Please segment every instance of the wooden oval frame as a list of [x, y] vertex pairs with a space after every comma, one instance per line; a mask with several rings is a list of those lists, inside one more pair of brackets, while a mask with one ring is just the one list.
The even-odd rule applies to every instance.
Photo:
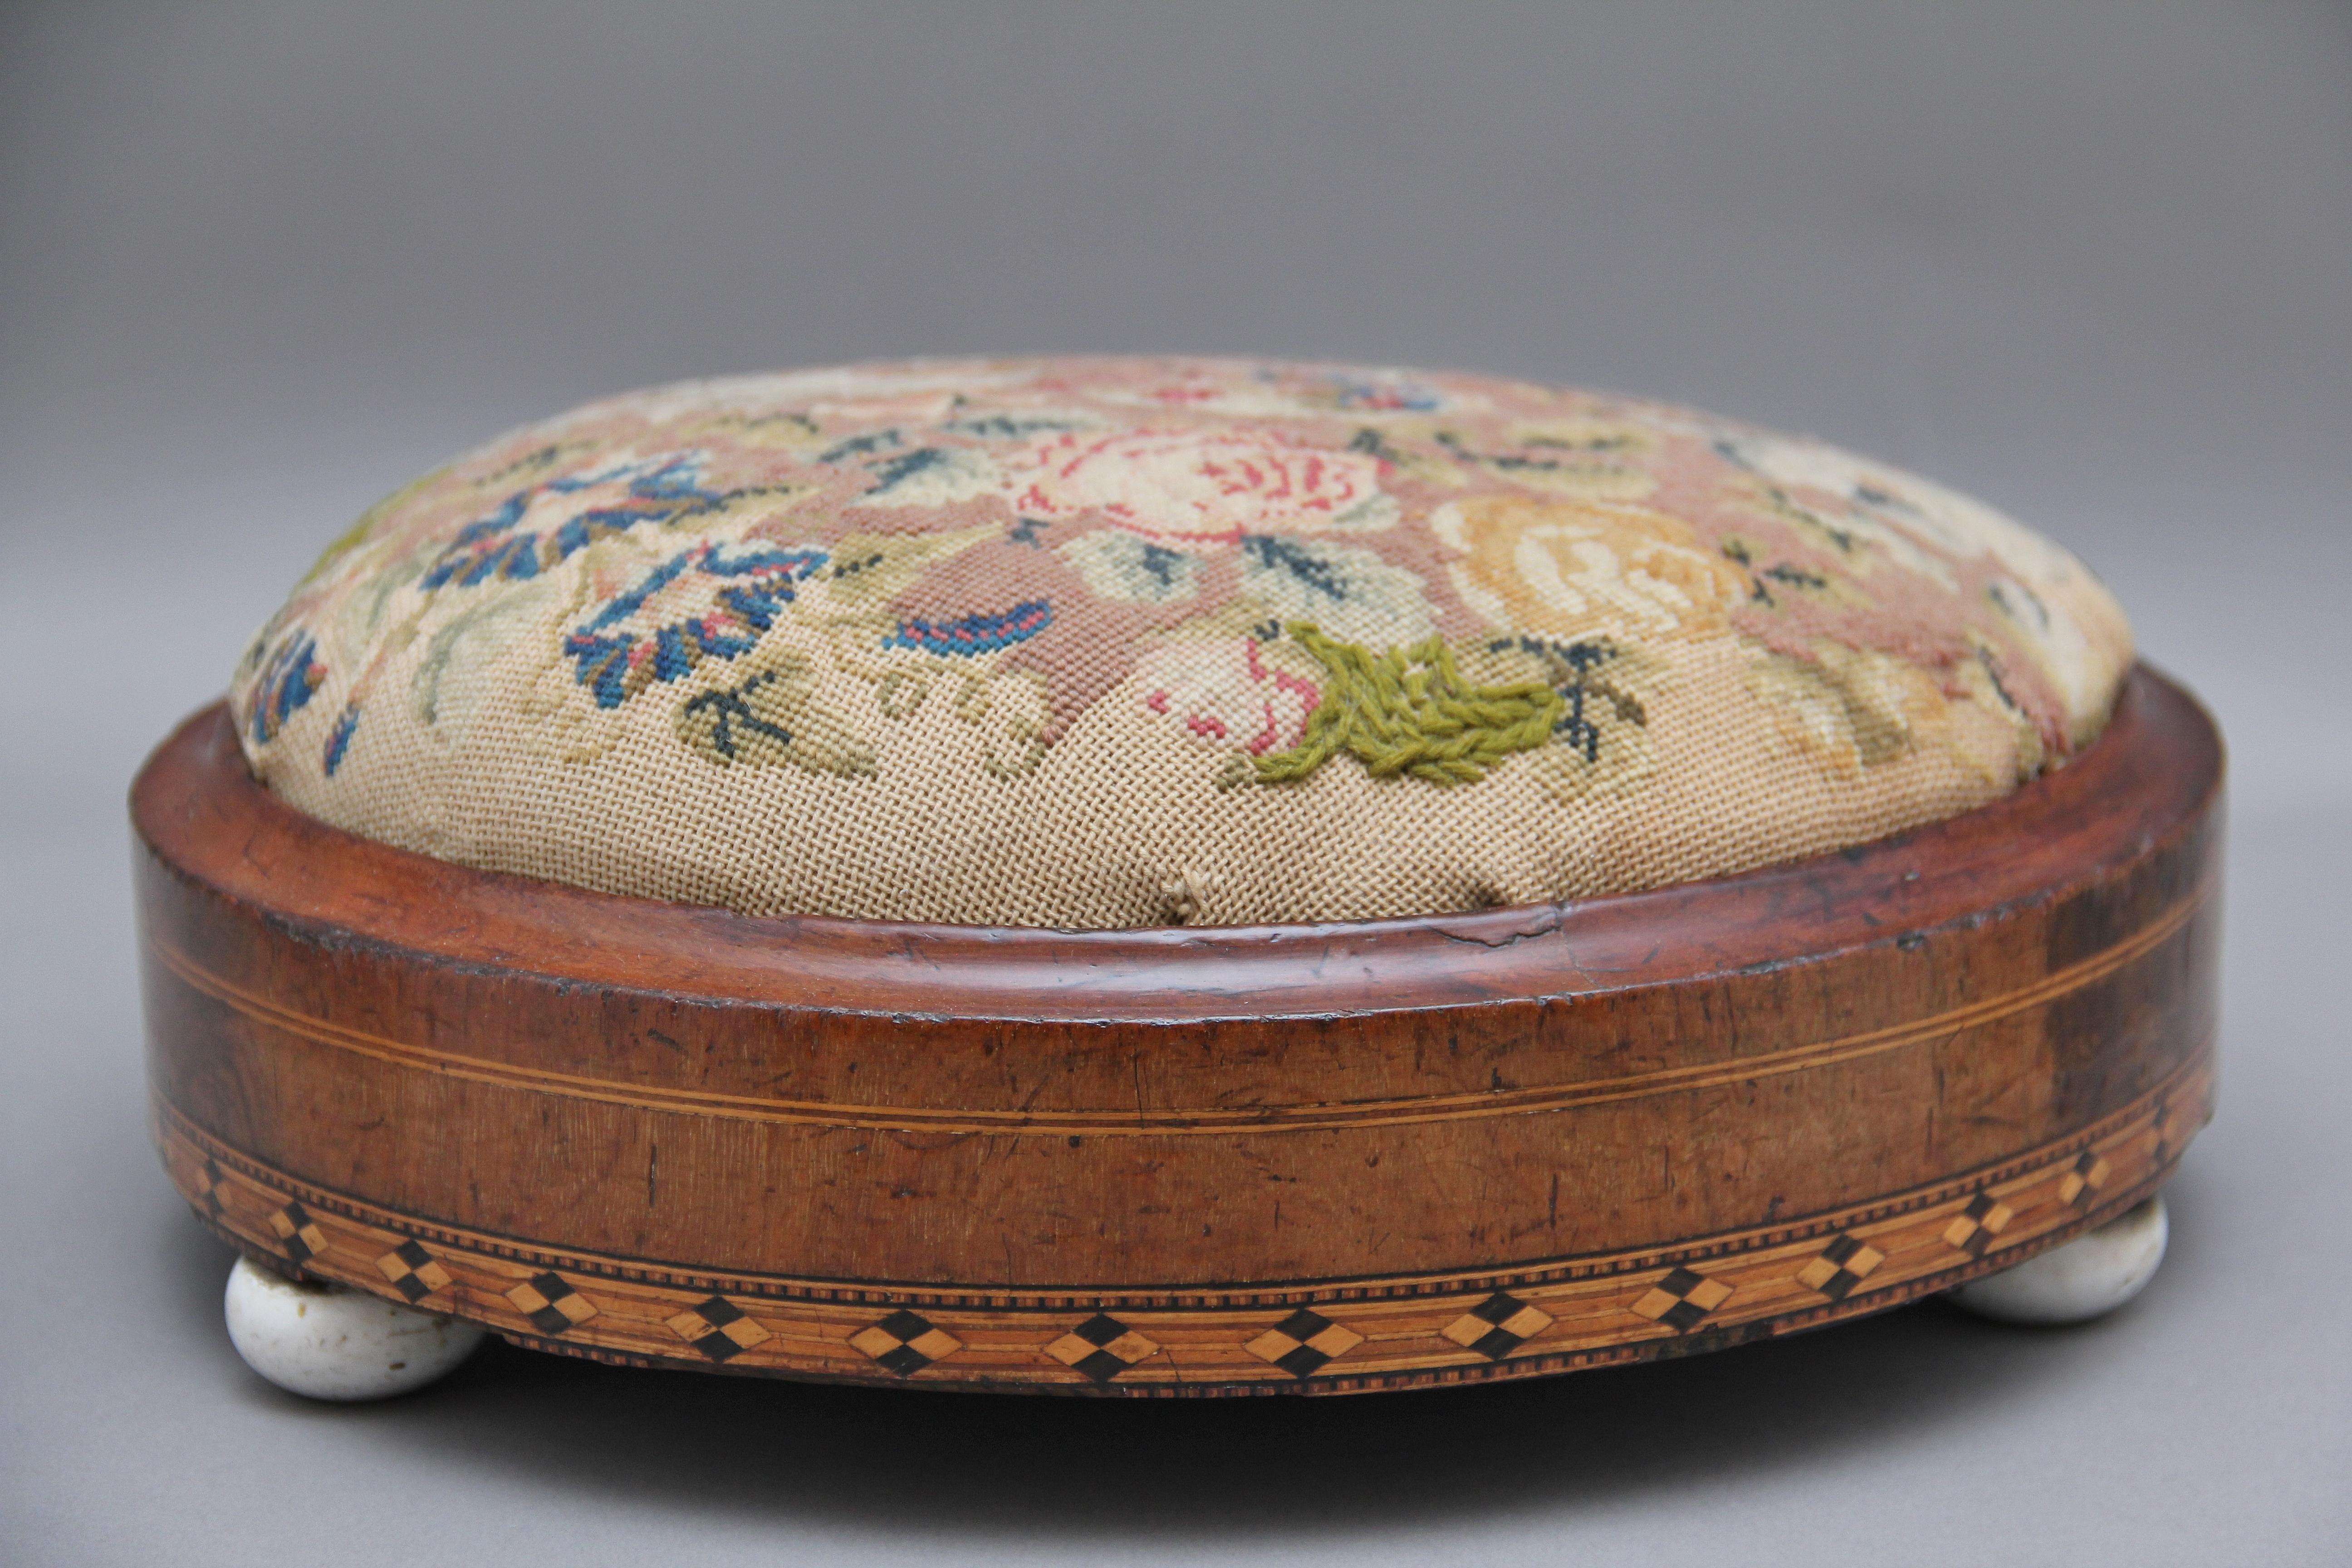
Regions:
[[295, 812], [252, 780], [222, 707], [192, 717], [151, 758], [132, 790], [155, 1133], [171, 1177], [209, 1224], [257, 1258], [481, 1323], [520, 1342], [603, 1360], [879, 1383], [1131, 1394], [1353, 1391], [1523, 1374], [1712, 1348], [1895, 1305], [2056, 1245], [2153, 1192], [2210, 1108], [2222, 748], [2186, 692], [2142, 667], [2104, 738], [2070, 764], [1972, 814], [1840, 854], [1708, 882], [1558, 905], [1349, 924], [1074, 932], [736, 915], [482, 872], [358, 838]]

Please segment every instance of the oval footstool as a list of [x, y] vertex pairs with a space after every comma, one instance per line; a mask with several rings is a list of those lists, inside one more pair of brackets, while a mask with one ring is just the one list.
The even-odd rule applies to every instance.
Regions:
[[237, 668], [229, 697], [166, 740], [133, 788], [155, 1131], [167, 1170], [203, 1220], [272, 1270], [593, 1360], [883, 1384], [1156, 1396], [1405, 1389], [1689, 1353], [1807, 1329], [2036, 1266], [2150, 1199], [2210, 1110], [2221, 746], [2192, 698], [2134, 660], [2120, 611], [2077, 562], [2004, 517], [1892, 468], [1682, 409], [1472, 377], [1213, 360], [926, 362], [676, 386], [588, 407], [467, 456], [374, 509], [316, 566]]

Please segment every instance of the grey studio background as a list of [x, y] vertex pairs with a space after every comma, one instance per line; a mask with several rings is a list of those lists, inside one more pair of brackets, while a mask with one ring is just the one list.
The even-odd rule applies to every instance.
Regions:
[[[9, 6], [0, 10], [0, 830], [7, 898], [0, 981], [0, 1560], [12, 1563], [951, 1562], [2315, 1563], [2352, 1561], [2352, 1352], [2344, 1131], [2352, 1097], [2341, 1002], [2351, 844], [2352, 9], [2340, 5], [1207, 5]], [[2117, 587], [2151, 656], [2203, 692], [2234, 744], [2222, 1110], [2173, 1185], [2174, 1258], [2137, 1305], [2079, 1331], [2003, 1331], [1931, 1304], [1835, 1331], [1692, 1361], [1456, 1393], [1182, 1406], [879, 1394], [604, 1369], [493, 1347], [450, 1384], [379, 1408], [305, 1407], [246, 1373], [219, 1327], [226, 1255], [181, 1209], [145, 1145], [122, 793], [144, 750], [220, 687], [242, 642], [320, 546], [373, 498], [485, 435], [597, 393], [681, 375], [901, 353], [1031, 349], [1246, 352], [1455, 366], [1632, 389], [1822, 435], [1979, 493], [2076, 547]]]

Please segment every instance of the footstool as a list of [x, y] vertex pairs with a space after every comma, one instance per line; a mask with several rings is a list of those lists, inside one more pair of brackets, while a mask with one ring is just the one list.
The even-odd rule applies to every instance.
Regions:
[[1211, 359], [930, 360], [684, 384], [602, 402], [497, 439], [387, 498], [328, 548], [237, 664], [226, 702], [191, 717], [148, 762], [132, 792], [155, 1142], [178, 1191], [243, 1256], [228, 1302], [238, 1345], [268, 1376], [325, 1398], [394, 1393], [446, 1371], [478, 1334], [611, 1363], [902, 1386], [1152, 1397], [1403, 1389], [1563, 1372], [1769, 1340], [1946, 1291], [2010, 1318], [2066, 1321], [2127, 1300], [2162, 1256], [2160, 1188], [2211, 1104], [2221, 744], [2193, 698], [2141, 664], [2115, 600], [2072, 555], [1988, 507], [1881, 463], [1682, 407], [1468, 375]]

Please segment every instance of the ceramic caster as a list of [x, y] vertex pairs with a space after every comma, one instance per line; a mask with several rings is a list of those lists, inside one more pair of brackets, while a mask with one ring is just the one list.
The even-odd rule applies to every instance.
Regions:
[[387, 1398], [420, 1388], [454, 1371], [480, 1343], [485, 1331], [464, 1323], [413, 1310], [336, 1285], [290, 1280], [240, 1257], [230, 1274], [225, 1296], [225, 1314], [231, 1342], [249, 1367], [278, 1387], [311, 1399], [349, 1402]]
[[2016, 1267], [1962, 1285], [1950, 1291], [1948, 1300], [1982, 1317], [2009, 1323], [2047, 1325], [2079, 1323], [2103, 1316], [2134, 1299], [2153, 1278], [2165, 1255], [2168, 1231], [2166, 1210], [2160, 1196], [2152, 1196], [2117, 1218]]

